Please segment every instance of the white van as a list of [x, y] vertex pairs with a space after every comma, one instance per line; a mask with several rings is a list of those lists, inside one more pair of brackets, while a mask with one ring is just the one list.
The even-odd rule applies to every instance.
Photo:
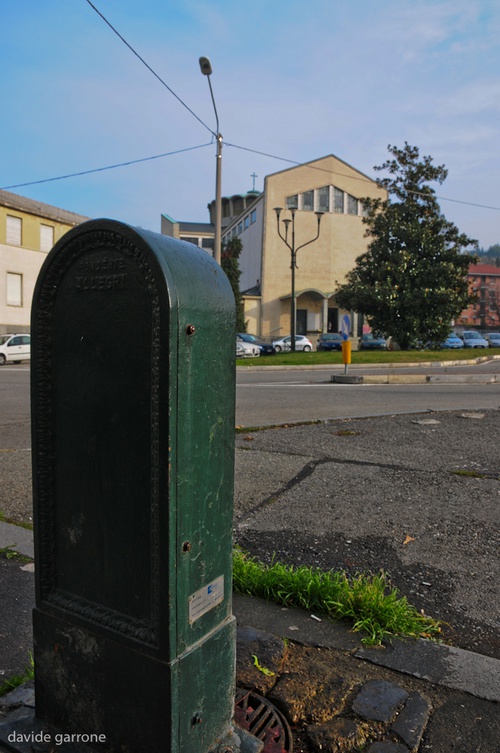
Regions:
[[0, 366], [4, 365], [9, 362], [19, 363], [24, 360], [30, 360], [30, 348], [31, 340], [29, 334], [7, 334], [5, 335], [0, 335]]

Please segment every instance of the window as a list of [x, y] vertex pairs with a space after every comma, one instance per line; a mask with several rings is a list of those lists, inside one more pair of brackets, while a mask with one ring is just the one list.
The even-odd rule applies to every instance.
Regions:
[[240, 235], [243, 231], [243, 225], [240, 221], [240, 223], [238, 223], [238, 227], [237, 234]]
[[22, 306], [22, 275], [20, 274], [8, 272], [6, 278], [6, 303], [10, 306]]
[[42, 224], [40, 226], [40, 250], [46, 252], [50, 251], [54, 243], [54, 227]]
[[330, 203], [329, 198], [330, 190], [329, 186], [318, 188], [317, 193], [317, 210], [321, 212], [329, 212]]
[[311, 190], [304, 193], [303, 196], [303, 200], [302, 209], [305, 211], [313, 211], [314, 207], [314, 191]]
[[244, 219], [244, 228], [246, 229], [249, 227], [250, 223], [250, 218], [248, 214]]
[[307, 331], [312, 332], [317, 331], [321, 331], [321, 316], [319, 312], [307, 311]]
[[307, 309], [300, 309], [298, 308], [296, 312], [296, 334], [301, 335], [307, 335]]
[[202, 248], [207, 249], [213, 250], [214, 246], [214, 238], [203, 238], [202, 241]]
[[198, 238], [196, 237], [192, 237], [184, 236], [180, 238], [180, 240], [191, 243], [197, 246], [198, 246]]
[[297, 209], [298, 207], [298, 195], [294, 195], [286, 198], [286, 208], [289, 209]]
[[354, 197], [348, 194], [347, 199], [347, 213], [351, 215], [357, 215], [358, 213], [358, 200]]
[[334, 211], [337, 213], [344, 213], [344, 192], [336, 187], [334, 187]]
[[250, 214], [250, 223], [252, 224], [256, 222], [256, 209], [254, 209]]
[[7, 244], [20, 246], [22, 241], [22, 219], [18, 217], [7, 215], [7, 225], [6, 240]]

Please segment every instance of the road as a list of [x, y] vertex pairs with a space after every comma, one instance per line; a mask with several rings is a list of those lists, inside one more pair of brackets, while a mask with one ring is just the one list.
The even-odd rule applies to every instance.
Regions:
[[[374, 416], [412, 412], [443, 410], [475, 410], [500, 407], [500, 384], [342, 385], [330, 383], [331, 373], [343, 373], [339, 367], [310, 370], [237, 369], [236, 426], [264, 426], [313, 420]], [[4, 448], [25, 449], [30, 447], [29, 390], [29, 365], [10, 365], [0, 368], [0, 424]], [[500, 361], [484, 365], [452, 368], [453, 373], [500, 373]], [[425, 373], [437, 373], [444, 370], [435, 367], [424, 369]], [[415, 369], [397, 369], [398, 373], [415, 372]], [[355, 373], [363, 373], [358, 368]]]
[[[303, 421], [373, 416], [431, 410], [468, 410], [500, 407], [500, 384], [453, 384], [349, 385], [331, 384], [330, 379], [331, 373], [344, 373], [337, 367], [318, 370], [298, 371], [238, 370], [237, 381], [236, 424], [244, 426], [265, 426]], [[455, 373], [486, 373], [486, 365], [470, 367], [457, 367], [447, 371]], [[500, 362], [494, 362], [487, 365], [488, 373], [500, 373]], [[434, 368], [418, 369], [422, 373], [440, 373], [444, 369]], [[415, 369], [397, 369], [397, 373], [415, 373]], [[355, 373], [363, 373], [358, 368]]]
[[[453, 626], [457, 645], [500, 658], [498, 634], [498, 493], [498, 420], [500, 401], [500, 384], [338, 385], [328, 382], [330, 370], [238, 372], [238, 422], [246, 426], [281, 424], [320, 418], [353, 418], [346, 427], [321, 424], [238, 434], [236, 444], [235, 528], [238, 542], [253, 555], [268, 562], [276, 552], [279, 558], [293, 563], [358, 572], [383, 570], [390, 573], [393, 584], [419, 608]], [[0, 368], [0, 472], [3, 482], [0, 509], [10, 520], [31, 522], [29, 407], [29, 367]], [[407, 415], [430, 409], [437, 412], [431, 417]]]

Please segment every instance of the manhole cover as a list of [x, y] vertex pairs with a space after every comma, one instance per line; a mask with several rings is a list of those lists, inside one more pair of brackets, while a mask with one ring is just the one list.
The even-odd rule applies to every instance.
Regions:
[[237, 689], [235, 705], [235, 720], [238, 725], [260, 740], [264, 742], [263, 753], [293, 753], [293, 743], [290, 728], [284, 716], [271, 702], [252, 691]]

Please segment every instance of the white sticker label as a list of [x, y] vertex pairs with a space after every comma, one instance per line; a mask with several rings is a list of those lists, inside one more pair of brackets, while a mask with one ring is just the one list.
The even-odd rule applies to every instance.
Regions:
[[224, 598], [224, 575], [217, 578], [212, 582], [188, 597], [189, 613], [189, 623], [191, 624], [219, 604], [223, 602]]

